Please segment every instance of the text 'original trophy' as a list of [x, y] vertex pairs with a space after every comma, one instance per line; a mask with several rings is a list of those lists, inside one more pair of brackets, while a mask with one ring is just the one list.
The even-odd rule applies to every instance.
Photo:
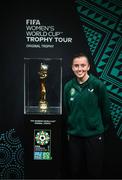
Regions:
[[47, 110], [48, 104], [46, 98], [46, 81], [45, 83], [46, 79], [46, 78], [48, 74], [48, 65], [46, 64], [41, 63], [40, 67], [40, 71], [38, 73], [40, 76], [40, 81], [41, 79], [40, 84], [40, 96], [39, 107], [42, 112], [46, 112]]

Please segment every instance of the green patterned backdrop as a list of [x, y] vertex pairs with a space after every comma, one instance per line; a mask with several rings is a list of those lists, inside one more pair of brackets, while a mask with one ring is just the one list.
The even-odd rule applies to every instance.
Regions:
[[112, 102], [111, 106], [111, 110], [112, 120], [116, 130], [117, 135], [121, 140], [122, 138], [122, 1], [120, 0], [114, 1], [116, 0], [77, 0], [75, 3], [80, 20], [85, 33], [86, 39], [89, 46], [89, 48], [94, 60], [94, 64], [96, 68], [99, 78], [105, 83], [110, 96], [111, 102]]

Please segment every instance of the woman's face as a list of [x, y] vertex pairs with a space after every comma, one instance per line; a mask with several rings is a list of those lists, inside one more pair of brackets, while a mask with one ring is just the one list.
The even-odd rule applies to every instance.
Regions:
[[78, 57], [73, 59], [72, 68], [73, 71], [77, 78], [82, 80], [85, 79], [85, 78], [88, 74], [88, 72], [90, 68], [90, 67], [87, 57], [83, 56], [84, 57]]

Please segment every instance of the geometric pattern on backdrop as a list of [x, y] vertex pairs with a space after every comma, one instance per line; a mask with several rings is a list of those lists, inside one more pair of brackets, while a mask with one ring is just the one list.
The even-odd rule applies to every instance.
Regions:
[[116, 132], [117, 136], [121, 139], [122, 139], [122, 1], [120, 0], [114, 1], [116, 0], [76, 0], [75, 2], [78, 15], [85, 34], [86, 40], [88, 44], [90, 52], [91, 52], [98, 76], [106, 85], [107, 89], [108, 90], [111, 102], [111, 113], [112, 119]]
[[24, 153], [23, 148], [21, 144], [20, 139], [17, 137], [14, 129], [9, 129], [11, 130], [4, 132], [6, 133], [0, 133], [0, 179], [24, 179]]

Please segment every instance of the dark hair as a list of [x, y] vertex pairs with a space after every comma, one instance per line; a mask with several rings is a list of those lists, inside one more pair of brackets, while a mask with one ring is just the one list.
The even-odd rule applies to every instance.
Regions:
[[86, 57], [88, 61], [89, 65], [90, 63], [88, 56], [84, 53], [80, 52], [80, 53], [74, 55], [72, 59], [72, 64], [73, 62], [73, 60], [76, 58], [82, 57]]

